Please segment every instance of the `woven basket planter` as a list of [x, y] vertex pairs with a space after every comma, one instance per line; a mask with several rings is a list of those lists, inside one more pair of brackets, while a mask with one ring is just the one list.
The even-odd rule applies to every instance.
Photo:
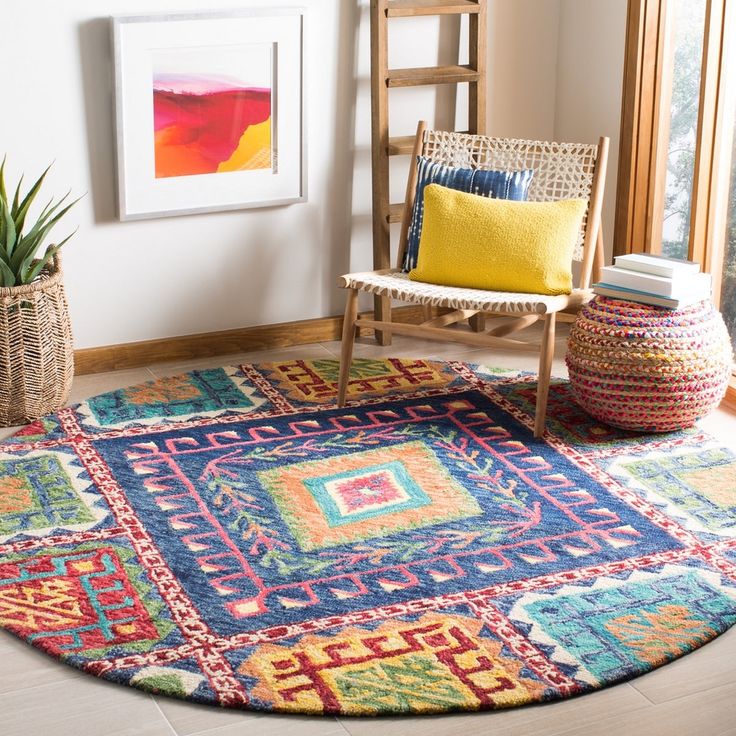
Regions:
[[60, 261], [56, 258], [51, 266], [43, 271], [39, 278], [27, 285], [0, 288], [0, 427], [25, 423], [56, 411], [64, 405], [70, 394], [74, 368], [72, 336], [67, 302], [63, 285]]
[[677, 430], [691, 425], [717, 407], [725, 394], [731, 372], [732, 350], [728, 333], [719, 312], [707, 300], [680, 310], [671, 310], [598, 296], [583, 308], [571, 330], [566, 358], [573, 395], [582, 408], [600, 421], [624, 429], [661, 432]]

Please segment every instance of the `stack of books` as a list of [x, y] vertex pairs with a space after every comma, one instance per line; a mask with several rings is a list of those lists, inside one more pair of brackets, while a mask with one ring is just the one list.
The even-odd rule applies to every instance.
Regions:
[[711, 297], [712, 281], [710, 274], [700, 273], [700, 266], [697, 262], [649, 254], [634, 253], [615, 257], [615, 266], [608, 266], [601, 269], [601, 280], [593, 285], [594, 293], [604, 296], [674, 309], [685, 307]]

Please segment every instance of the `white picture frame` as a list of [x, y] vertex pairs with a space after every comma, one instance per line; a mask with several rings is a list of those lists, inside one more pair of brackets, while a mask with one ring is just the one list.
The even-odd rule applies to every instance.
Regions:
[[112, 17], [115, 87], [114, 92], [119, 220], [128, 220], [292, 204], [306, 200], [306, 139], [303, 98], [304, 80], [304, 37], [305, 11], [301, 8], [260, 8], [219, 12]]

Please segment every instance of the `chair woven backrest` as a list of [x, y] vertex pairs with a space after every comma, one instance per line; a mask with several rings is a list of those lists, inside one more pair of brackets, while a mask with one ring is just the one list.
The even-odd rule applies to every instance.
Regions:
[[[422, 155], [443, 164], [456, 167], [513, 171], [532, 168], [534, 173], [528, 196], [529, 201], [551, 201], [563, 199], [585, 199], [590, 203], [595, 169], [599, 150], [597, 144], [562, 143], [500, 138], [433, 130], [427, 130], [424, 134]], [[587, 210], [574, 255], [575, 260], [582, 260], [587, 214]]]

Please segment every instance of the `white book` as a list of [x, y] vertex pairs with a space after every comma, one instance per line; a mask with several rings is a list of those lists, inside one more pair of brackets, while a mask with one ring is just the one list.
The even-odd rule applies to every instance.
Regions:
[[595, 283], [593, 286], [593, 293], [617, 299], [673, 309], [683, 308], [704, 300], [710, 299], [710, 289], [699, 294], [695, 293], [688, 297], [679, 299], [675, 299], [654, 295], [650, 293], [618, 287], [611, 286], [604, 283]]
[[650, 293], [657, 295], [676, 299], [686, 297], [693, 293], [698, 293], [712, 288], [712, 279], [710, 274], [704, 273], [679, 273], [670, 278], [622, 268], [615, 266], [608, 266], [601, 269], [600, 281], [612, 286], [622, 287]]
[[700, 272], [700, 264], [693, 261], [646, 253], [633, 253], [615, 257], [615, 266], [631, 270], [670, 278], [678, 274], [694, 274]]

